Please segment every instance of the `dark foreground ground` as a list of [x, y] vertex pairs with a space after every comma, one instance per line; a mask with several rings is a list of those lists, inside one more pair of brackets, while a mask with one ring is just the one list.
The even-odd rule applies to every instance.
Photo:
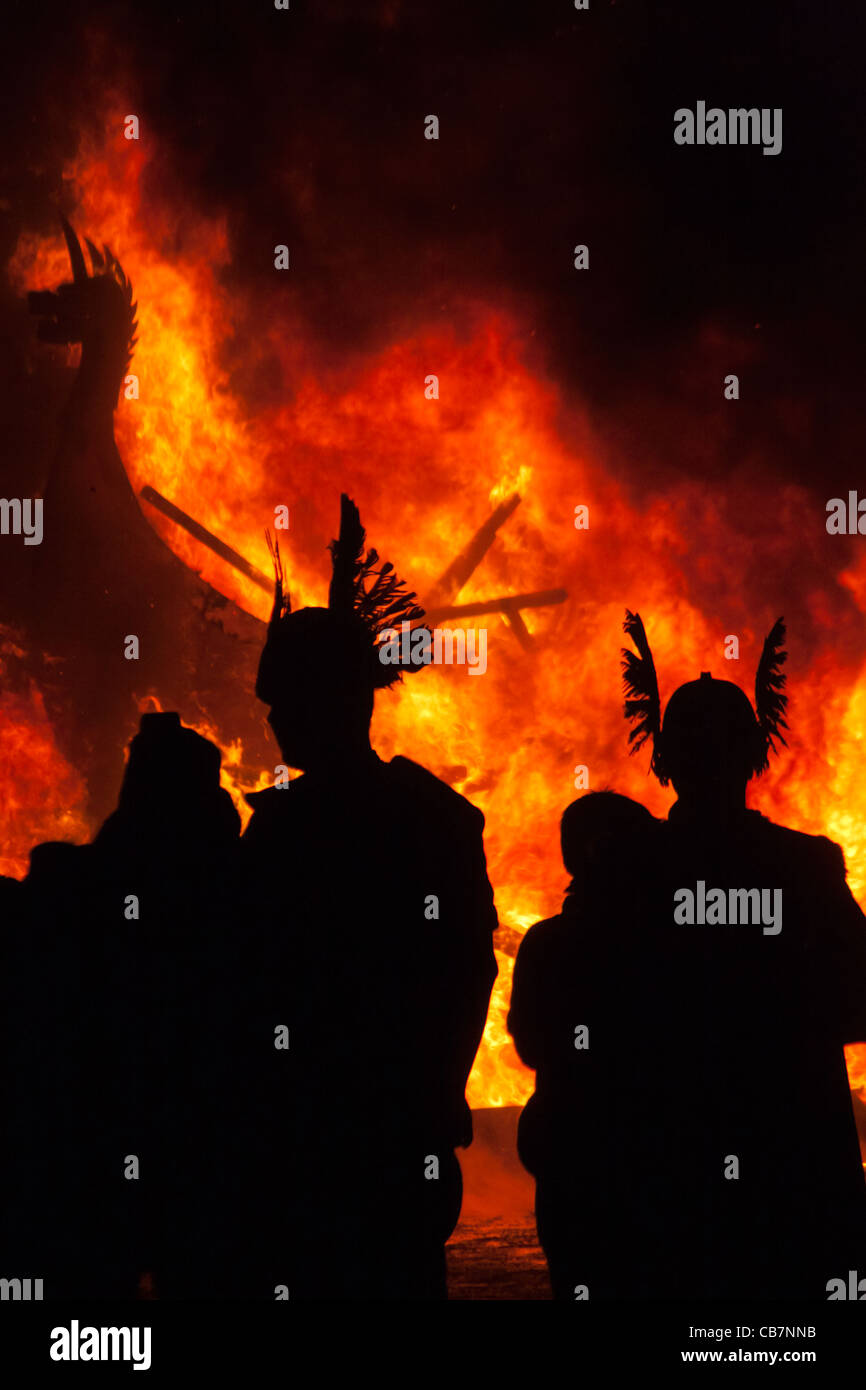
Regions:
[[[474, 1142], [467, 1151], [458, 1151], [464, 1180], [464, 1197], [461, 1219], [448, 1245], [449, 1298], [453, 1299], [504, 1300], [551, 1300], [551, 1294], [544, 1255], [537, 1243], [534, 1218], [534, 1182], [519, 1162], [516, 1150], [517, 1122], [521, 1112], [519, 1107], [473, 1110]], [[852, 1101], [866, 1170], [866, 1106], [858, 1096]]]
[[458, 1152], [464, 1177], [464, 1199], [461, 1219], [448, 1246], [449, 1293], [450, 1299], [497, 1300], [542, 1300], [551, 1298], [545, 1260], [536, 1238], [534, 1215], [534, 1183], [519, 1163], [516, 1151], [516, 1132], [519, 1107], [473, 1111], [475, 1138], [470, 1150]]

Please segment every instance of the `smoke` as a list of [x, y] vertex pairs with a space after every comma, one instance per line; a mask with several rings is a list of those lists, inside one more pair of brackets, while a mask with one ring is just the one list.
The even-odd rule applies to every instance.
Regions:
[[[231, 257], [223, 277], [256, 314], [286, 312], [316, 370], [381, 348], [425, 324], [468, 328], [477, 301], [512, 311], [526, 325], [529, 362], [588, 403], [624, 475], [640, 471], [641, 487], [664, 487], [681, 475], [720, 482], [750, 453], [788, 478], [840, 488], [851, 471], [859, 359], [859, 274], [864, 126], [854, 12], [821, 26], [807, 0], [761, 6], [597, 5], [590, 14], [559, 5], [372, 3], [250, 7], [241, 0], [188, 10], [123, 2], [19, 8], [8, 27], [3, 80], [7, 113], [0, 251], [8, 255], [22, 226], [48, 228], [52, 204], [63, 200], [62, 170], [83, 132], [95, 133], [106, 117], [106, 93], [118, 93], [162, 152], [149, 168], [150, 193], [178, 211], [175, 236], [183, 244], [183, 207], [228, 221]], [[672, 143], [673, 110], [697, 99], [784, 109], [784, 148], [774, 160], [748, 148], [682, 149]], [[293, 281], [275, 297], [272, 247], [291, 245]], [[263, 371], [243, 388], [262, 402], [293, 387]], [[741, 371], [744, 387], [735, 411], [723, 407], [720, 383], [726, 371]], [[571, 250], [579, 242], [590, 246], [590, 271], [574, 271]], [[440, 117], [440, 140], [423, 139], [423, 120], [431, 112]]]
[[[862, 199], [856, 178], [865, 140], [854, 15], [820, 26], [809, 3], [730, 4], [710, 13], [686, 4], [593, 7], [383, 3], [294, 5], [287, 11], [228, 2], [184, 12], [128, 2], [13, 11], [2, 71], [8, 133], [1, 164], [0, 250], [7, 260], [23, 230], [53, 231], [55, 206], [69, 205], [63, 172], [84, 138], [99, 142], [112, 112], [138, 113], [149, 152], [140, 187], [141, 216], [158, 220], [163, 253], [183, 255], [207, 218], [228, 229], [219, 277], [233, 309], [220, 351], [229, 389], [253, 416], [292, 404], [303, 372], [339, 389], [395, 345], [448, 331], [458, 344], [471, 341], [489, 308], [506, 314], [520, 360], [558, 393], [558, 432], [565, 448], [591, 445], [634, 511], [633, 540], [667, 514], [694, 604], [741, 622], [761, 595], [757, 626], [784, 610], [805, 646], [831, 641], [846, 665], [859, 657], [860, 609], [839, 577], [853, 565], [856, 541], [824, 533], [824, 502], [856, 485]], [[51, 448], [49, 388], [58, 400], [65, 376], [31, 351], [32, 326], [7, 284], [2, 296], [7, 480]], [[784, 151], [772, 160], [749, 148], [682, 149], [672, 143], [673, 110], [701, 98], [727, 105], [780, 106], [784, 113]], [[282, 242], [291, 248], [292, 275], [275, 276], [272, 249]], [[740, 377], [740, 400], [724, 400], [723, 381], [730, 372]], [[440, 140], [424, 140], [424, 118], [434, 112], [440, 120]], [[589, 246], [590, 270], [574, 270], [572, 247]]]

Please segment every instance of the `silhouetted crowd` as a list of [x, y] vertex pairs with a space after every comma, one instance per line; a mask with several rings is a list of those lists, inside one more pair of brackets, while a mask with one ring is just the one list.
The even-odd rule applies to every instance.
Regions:
[[[485, 867], [482, 813], [436, 777], [402, 756], [383, 762], [368, 739], [375, 689], [385, 683], [336, 553], [330, 608], [290, 612], [279, 592], [257, 684], [285, 763], [304, 775], [248, 797], [254, 812], [245, 833], [220, 779], [220, 752], [172, 714], [145, 715], [131, 746], [117, 807], [88, 846], [48, 843], [34, 848], [25, 881], [2, 880], [2, 1275], [43, 1278], [46, 1296], [187, 1299], [433, 1299], [447, 1297], [444, 1247], [459, 1218], [463, 1185], [455, 1151], [473, 1139], [465, 1091], [496, 975], [494, 898]], [[847, 887], [842, 852], [832, 842], [781, 828], [746, 807], [746, 788], [782, 724], [772, 646], [764, 651], [777, 701], [756, 712], [737, 686], [705, 676], [675, 692], [661, 722], [646, 636], [628, 615], [641, 655], [627, 654], [628, 713], [654, 742], [653, 769], [678, 795], [666, 821], [612, 791], [583, 795], [562, 816], [562, 856], [571, 880], [560, 915], [531, 927], [517, 955], [508, 1027], [537, 1084], [519, 1122], [519, 1156], [536, 1181], [538, 1230], [556, 1299], [825, 1298], [828, 1280], [866, 1269], [866, 1194], [842, 1046], [866, 1038], [866, 924]], [[729, 901], [749, 907], [744, 921], [720, 913]], [[762, 917], [763, 892], [784, 915]], [[691, 894], [701, 913], [676, 915]], [[392, 591], [378, 605], [395, 612]]]

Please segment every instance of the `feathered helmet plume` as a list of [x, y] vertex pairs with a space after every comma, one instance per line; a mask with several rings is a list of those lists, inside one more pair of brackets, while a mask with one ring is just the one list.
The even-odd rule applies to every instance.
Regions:
[[633, 725], [629, 735], [630, 753], [635, 753], [651, 738], [653, 745], [651, 769], [663, 786], [671, 780], [666, 753], [680, 726], [688, 723], [692, 729], [722, 720], [730, 727], [736, 728], [748, 743], [749, 775], [760, 775], [769, 767], [769, 753], [778, 751], [777, 743], [785, 744], [787, 696], [783, 693], [787, 678], [782, 669], [788, 654], [783, 648], [786, 632], [784, 618], [778, 619], [764, 643], [755, 681], [755, 710], [741, 690], [731, 682], [715, 680], [705, 671], [699, 681], [689, 682], [675, 691], [667, 705], [663, 727], [656, 669], [640, 615], [627, 610], [623, 629], [637, 647], [637, 653], [623, 647], [624, 715]]
[[642, 621], [639, 615], [626, 610], [626, 619], [623, 625], [625, 633], [631, 638], [638, 650], [638, 655], [626, 648], [622, 649], [623, 682], [626, 695], [624, 707], [625, 717], [634, 724], [629, 733], [630, 754], [635, 754], [650, 738], [653, 743], [652, 770], [658, 775], [656, 746], [661, 724], [660, 700], [655, 666]]
[[[391, 563], [386, 561], [377, 569], [379, 554], [372, 548], [364, 555], [366, 536], [356, 504], [345, 494], [341, 494], [340, 538], [329, 543], [332, 560], [332, 575], [329, 593], [329, 610], [354, 615], [364, 626], [374, 647], [378, 647], [383, 633], [405, 622], [414, 622], [424, 617], [424, 610], [416, 602], [416, 593], [407, 591], [405, 583], [398, 578]], [[400, 667], [386, 667], [379, 662], [384, 674], [376, 685], [389, 685], [400, 678]]]
[[385, 633], [405, 622], [414, 623], [424, 617], [424, 611], [389, 562], [381, 563], [376, 549], [365, 550], [366, 536], [356, 504], [342, 493], [339, 538], [330, 542], [332, 572], [327, 609], [305, 608], [293, 614], [285, 583], [278, 543], [266, 534], [275, 567], [275, 594], [266, 643], [261, 658], [256, 689], [259, 699], [274, 705], [282, 682], [291, 678], [295, 663], [348, 660], [354, 672], [374, 689], [385, 688], [400, 680], [403, 669], [417, 669], [379, 660], [379, 650]]
[[787, 651], [783, 650], [786, 634], [784, 619], [780, 617], [765, 640], [756, 676], [755, 691], [758, 724], [763, 737], [763, 755], [755, 771], [759, 776], [769, 765], [769, 753], [778, 751], [776, 741], [787, 747], [787, 743], [780, 730], [788, 728], [785, 717], [788, 701], [787, 695], [783, 693], [788, 678], [782, 668], [787, 659]]

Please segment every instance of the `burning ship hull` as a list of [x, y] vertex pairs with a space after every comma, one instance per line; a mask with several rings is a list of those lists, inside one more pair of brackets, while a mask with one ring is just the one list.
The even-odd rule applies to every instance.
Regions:
[[[778, 560], [779, 534], [760, 531], [765, 493], [760, 479], [744, 491], [745, 528], [694, 488], [635, 499], [605, 466], [604, 453], [579, 407], [567, 415], [553, 387], [524, 366], [518, 328], [499, 313], [482, 314], [468, 342], [432, 329], [326, 380], [305, 369], [283, 310], [238, 304], [219, 281], [229, 257], [226, 227], [192, 219], [172, 250], [136, 216], [145, 156], [119, 139], [97, 146], [85, 140], [69, 174], [77, 196], [75, 220], [109, 239], [141, 294], [141, 340], [127, 365], [131, 320], [118, 310], [107, 342], [81, 336], [81, 357], [44, 485], [46, 538], [43, 546], [7, 552], [4, 749], [22, 791], [9, 818], [7, 871], [23, 872], [29, 845], [43, 838], [85, 838], [114, 801], [126, 742], [143, 707], [171, 708], [222, 745], [227, 779], [237, 794], [271, 782], [278, 755], [251, 692], [269, 604], [264, 533], [280, 506], [291, 512], [288, 583], [300, 602], [318, 602], [322, 555], [340, 489], [357, 494], [368, 523], [434, 614], [490, 626], [490, 667], [482, 682], [437, 669], [379, 703], [373, 739], [385, 756], [404, 751], [452, 783], [486, 811], [488, 859], [500, 913], [500, 976], [469, 1094], [475, 1106], [520, 1105], [532, 1088], [503, 1027], [513, 958], [526, 925], [554, 910], [564, 883], [556, 866], [557, 817], [580, 786], [614, 784], [664, 815], [668, 798], [625, 753], [619, 694], [619, 627], [624, 607], [638, 603], [658, 614], [658, 648], [673, 685], [701, 667], [721, 664], [726, 633], [738, 632], [743, 654], [780, 607], [777, 593], [766, 593], [766, 614], [750, 611], [752, 594], [730, 594], [730, 566], [769, 547]], [[845, 593], [830, 622], [823, 588], [784, 611], [789, 615], [796, 735], [775, 779], [758, 789], [758, 806], [785, 824], [828, 833], [844, 845], [855, 893], [866, 883], [858, 736], [866, 706], [860, 651], [866, 568], [853, 557], [841, 585], [832, 566], [834, 596]], [[251, 409], [232, 358], [245, 331], [254, 362], [270, 355], [293, 389], [290, 401]], [[58, 285], [64, 273], [57, 237], [24, 235], [9, 272], [19, 292]], [[22, 783], [22, 749], [37, 745], [54, 760], [51, 787]], [[422, 364], [433, 360], [451, 386], [441, 401], [424, 398]], [[224, 545], [222, 554], [178, 523], [178, 511]], [[862, 1052], [851, 1048], [848, 1067], [853, 1086], [864, 1085]], [[138, 499], [147, 488], [177, 509], [171, 516]], [[790, 492], [788, 506], [805, 511], [809, 500]], [[129, 636], [138, 637], [138, 659], [125, 655]], [[246, 571], [225, 558], [226, 547], [247, 562]]]

